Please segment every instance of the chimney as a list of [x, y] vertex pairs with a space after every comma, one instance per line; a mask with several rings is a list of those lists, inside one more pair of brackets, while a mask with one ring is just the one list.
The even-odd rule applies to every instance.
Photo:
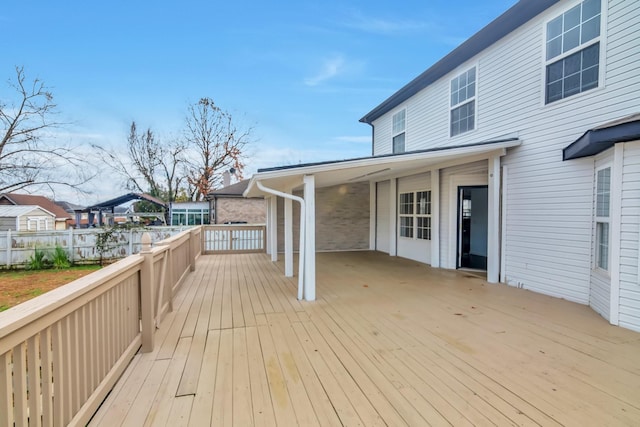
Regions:
[[230, 184], [230, 173], [229, 171], [225, 171], [224, 173], [223, 171], [223, 188], [228, 187]]

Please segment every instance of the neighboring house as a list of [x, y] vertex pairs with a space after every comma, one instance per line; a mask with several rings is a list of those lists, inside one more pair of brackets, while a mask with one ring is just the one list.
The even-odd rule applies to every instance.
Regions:
[[214, 224], [237, 223], [260, 224], [264, 224], [266, 219], [266, 207], [264, 197], [259, 197], [245, 198], [243, 194], [249, 184], [249, 180], [244, 180], [231, 185], [228, 185], [221, 189], [212, 191], [207, 197], [211, 204], [211, 210], [214, 214]]
[[[486, 270], [488, 282], [499, 282], [589, 305], [613, 324], [640, 331], [640, 55], [640, 2], [628, 0], [522, 0], [360, 119], [373, 127], [373, 156], [367, 158], [260, 170], [252, 179], [245, 195], [303, 196], [307, 205], [305, 243], [305, 298], [315, 298], [314, 264], [309, 252], [325, 248], [315, 242], [339, 238], [349, 217], [362, 214], [368, 220], [356, 222], [354, 233], [367, 244], [344, 245], [343, 249], [373, 249], [446, 269], [468, 268]], [[269, 222], [269, 250], [273, 257], [278, 239], [277, 229], [283, 215], [287, 231], [296, 223], [271, 196]], [[288, 251], [284, 251], [287, 274], [292, 273]], [[315, 232], [320, 225], [330, 236]], [[287, 237], [287, 250], [294, 246]], [[327, 197], [321, 207], [319, 197]], [[338, 211], [325, 203], [334, 203]]]
[[210, 203], [206, 201], [202, 202], [172, 202], [170, 205], [170, 219], [171, 217], [170, 225], [174, 226], [185, 225], [201, 225], [210, 224]]
[[0, 205], [5, 205], [38, 206], [53, 214], [55, 218], [54, 227], [49, 229], [64, 230], [67, 228], [67, 223], [72, 217], [60, 206], [51, 200], [43, 196], [12, 193], [0, 194]]
[[0, 231], [39, 231], [54, 230], [56, 217], [54, 214], [36, 205], [0, 205]]

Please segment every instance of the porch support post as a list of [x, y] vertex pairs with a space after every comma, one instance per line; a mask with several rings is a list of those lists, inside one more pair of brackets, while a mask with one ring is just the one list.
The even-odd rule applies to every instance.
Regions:
[[430, 173], [431, 179], [431, 267], [438, 268], [440, 267], [440, 236], [439, 232], [440, 226], [440, 169], [432, 169]]
[[276, 262], [278, 259], [278, 251], [277, 228], [277, 197], [275, 196], [270, 198], [270, 211], [271, 213], [269, 218], [270, 224], [269, 223], [270, 243], [270, 253], [272, 262]]
[[389, 256], [396, 256], [397, 254], [397, 185], [397, 178], [391, 178], [390, 181], [389, 204], [389, 234]]
[[377, 199], [376, 201], [377, 193], [377, 183], [374, 181], [370, 181], [370, 201], [369, 212], [370, 216], [369, 235], [369, 250], [376, 250], [376, 233], [377, 213], [376, 209]]
[[293, 213], [293, 199], [284, 198], [284, 237], [285, 255], [284, 253], [285, 261], [285, 277], [293, 277]]
[[313, 175], [305, 175], [303, 179], [304, 187], [304, 198], [306, 206], [305, 213], [306, 217], [305, 232], [305, 255], [304, 259], [305, 265], [304, 295], [304, 299], [308, 301], [314, 301], [316, 292], [316, 261], [315, 238], [315, 179]]
[[610, 307], [609, 319], [611, 324], [615, 325], [619, 325], [620, 304], [620, 279], [621, 271], [620, 264], [621, 242], [622, 189], [624, 160], [624, 149], [625, 145], [622, 143], [617, 143], [614, 147], [614, 153], [613, 164], [611, 170], [611, 191], [610, 196], [611, 200], [610, 219], [610, 242], [611, 246], [610, 251], [610, 278], [611, 282]]
[[266, 243], [265, 250], [268, 255], [272, 254], [271, 253], [271, 230], [270, 232], [271, 224], [271, 205], [270, 201], [273, 196], [265, 197], [266, 205]]
[[488, 177], [488, 228], [487, 259], [487, 281], [490, 283], [498, 283], [499, 279], [500, 257], [500, 230], [499, 226], [500, 222], [500, 154], [495, 154], [489, 158]]

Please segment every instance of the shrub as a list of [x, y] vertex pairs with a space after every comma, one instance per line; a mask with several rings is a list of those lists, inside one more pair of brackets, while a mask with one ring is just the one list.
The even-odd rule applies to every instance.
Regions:
[[71, 265], [67, 252], [60, 246], [56, 246], [52, 256], [53, 267], [57, 269], [62, 269], [69, 268]]
[[27, 265], [27, 269], [32, 270], [40, 270], [44, 269], [48, 267], [48, 262], [46, 258], [46, 254], [44, 251], [35, 248], [34, 253], [29, 259]]

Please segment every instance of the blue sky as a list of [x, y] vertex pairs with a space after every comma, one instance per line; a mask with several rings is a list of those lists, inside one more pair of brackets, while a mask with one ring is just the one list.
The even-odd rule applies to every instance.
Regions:
[[[227, 2], [196, 0], [176, 1], [113, 1], [109, 2], [22, 0], [6, 2], [0, 10], [0, 78], [3, 82], [15, 76], [14, 66], [24, 66], [28, 78], [39, 77], [51, 88], [63, 120], [71, 123], [58, 138], [77, 143], [97, 143], [116, 148], [124, 145], [128, 127], [133, 119], [143, 128], [151, 127], [163, 138], [180, 133], [188, 105], [205, 96], [213, 98], [220, 107], [232, 113], [239, 122], [254, 128], [254, 139], [247, 164], [247, 176], [263, 167], [370, 155], [371, 128], [357, 120], [516, 2], [516, 0], [460, 1], [431, 0], [395, 2], [369, 1], [242, 1]], [[118, 189], [104, 190], [96, 199], [123, 192]], [[6, 92], [6, 85], [0, 85], [0, 96]]]

